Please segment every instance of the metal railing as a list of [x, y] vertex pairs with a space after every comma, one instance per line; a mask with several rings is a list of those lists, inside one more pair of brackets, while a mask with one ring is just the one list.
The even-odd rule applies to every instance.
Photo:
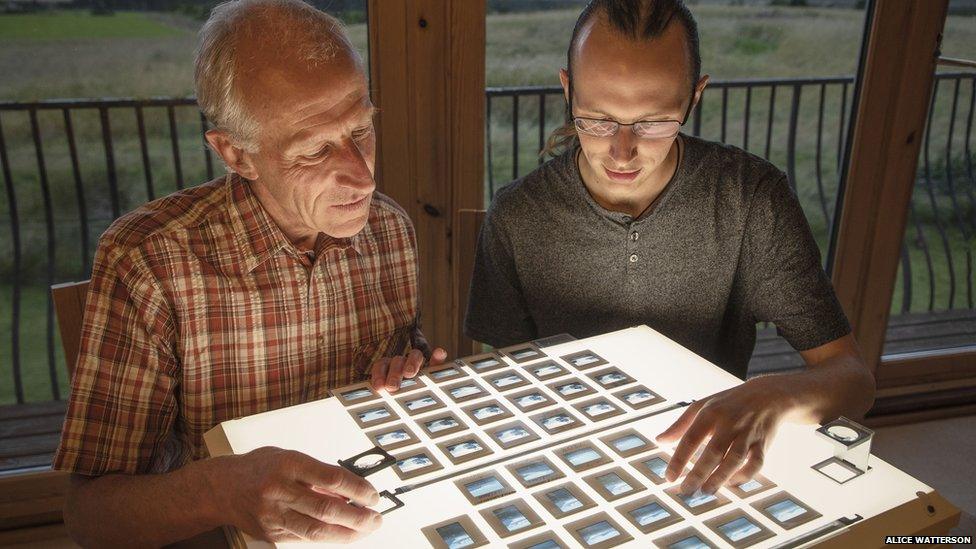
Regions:
[[[828, 232], [832, 220], [853, 90], [853, 77], [730, 80], [710, 83], [684, 132], [738, 146], [771, 161], [785, 171], [811, 225], [824, 258], [827, 254]], [[976, 251], [976, 205], [972, 142], [976, 74], [963, 72], [937, 73], [902, 254], [893, 310], [901, 313], [973, 308], [973, 256]], [[487, 152], [486, 196], [489, 200], [502, 183], [523, 176], [545, 160], [537, 153], [544, 148], [549, 132], [563, 123], [565, 104], [562, 87], [491, 88], [487, 89]]]
[[[0, 197], [0, 224], [10, 229], [0, 232], [0, 403], [63, 398], [67, 382], [48, 288], [54, 283], [88, 278], [98, 235], [117, 217], [150, 199], [211, 179], [220, 168], [201, 138], [208, 126], [192, 98], [110, 99], [0, 103], [0, 172], [5, 190]], [[839, 167], [851, 105], [852, 77], [720, 81], [710, 84], [686, 132], [735, 145], [771, 160], [788, 174], [824, 253], [836, 197]], [[976, 77], [970, 73], [943, 73], [937, 78], [901, 262], [901, 273], [894, 308], [902, 312], [973, 308], [973, 264], [976, 206], [971, 143]], [[550, 131], [564, 122], [564, 101], [559, 87], [487, 88], [486, 196], [489, 200], [502, 183], [526, 174], [544, 160], [538, 155]]]
[[[65, 383], [62, 352], [55, 327], [53, 305], [48, 288], [58, 282], [89, 278], [96, 241], [91, 237], [101, 232], [121, 214], [155, 197], [213, 178], [215, 161], [202, 139], [208, 123], [198, 109], [194, 98], [154, 98], [150, 99], [91, 99], [0, 103], [0, 165], [5, 191], [0, 217], [9, 228], [8, 236], [0, 239], [0, 286], [9, 297], [9, 310], [4, 310], [0, 326], [8, 329], [10, 347], [0, 346], [0, 371], [9, 363], [11, 390], [5, 390], [6, 381], [0, 384], [0, 401], [24, 402], [29, 393], [34, 400], [42, 391], [25, 385], [24, 368], [46, 368], [50, 399], [59, 400]], [[187, 149], [201, 157], [187, 175]], [[37, 353], [37, 337], [44, 338], [43, 357]], [[44, 330], [36, 327], [37, 316], [44, 314]], [[126, 117], [127, 125], [120, 138], [118, 127]], [[25, 325], [30, 333], [27, 346], [22, 337]], [[147, 114], [157, 114], [152, 125]], [[187, 118], [194, 120], [194, 127], [188, 127]]]

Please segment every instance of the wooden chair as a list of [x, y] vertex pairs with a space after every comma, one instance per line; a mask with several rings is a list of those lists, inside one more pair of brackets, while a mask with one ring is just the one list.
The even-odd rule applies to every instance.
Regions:
[[[67, 536], [62, 521], [62, 509], [70, 475], [58, 471], [44, 470], [35, 472], [0, 477], [0, 545], [14, 543], [65, 540]], [[88, 281], [60, 284], [51, 287], [51, 291], [68, 369], [70, 377], [77, 359]], [[42, 422], [61, 421], [64, 408], [58, 408], [58, 414], [52, 408], [45, 416], [27, 417], [29, 411], [22, 410], [25, 421]], [[33, 451], [54, 453], [55, 448], [46, 446]], [[7, 428], [11, 426], [18, 418], [8, 418]], [[62, 406], [64, 403], [44, 403]], [[55, 439], [44, 444], [56, 444]]]
[[90, 280], [52, 285], [51, 290], [69, 377], [73, 374], [73, 370], [78, 356], [85, 303]]

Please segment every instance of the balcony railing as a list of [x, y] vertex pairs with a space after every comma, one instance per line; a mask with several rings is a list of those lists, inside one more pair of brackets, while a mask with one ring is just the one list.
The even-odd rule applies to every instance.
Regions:
[[[151, 199], [213, 178], [222, 169], [201, 138], [208, 125], [191, 97], [151, 99], [106, 99], [0, 103], [0, 174], [4, 187], [0, 200], [0, 250], [0, 404], [63, 399], [66, 395], [67, 381], [48, 288], [55, 283], [88, 278], [97, 237], [116, 217]], [[902, 256], [901, 271], [893, 310], [917, 314], [973, 308], [973, 261], [976, 226], [976, 190], [971, 143], [976, 77], [970, 73], [938, 74]], [[851, 104], [853, 81], [850, 77], [719, 81], [710, 85], [686, 132], [741, 147], [772, 161], [787, 173], [824, 253], [836, 201], [838, 173]], [[489, 88], [487, 91], [486, 199], [506, 182], [525, 174], [544, 160], [538, 155], [550, 131], [564, 122], [562, 89], [550, 87]]]

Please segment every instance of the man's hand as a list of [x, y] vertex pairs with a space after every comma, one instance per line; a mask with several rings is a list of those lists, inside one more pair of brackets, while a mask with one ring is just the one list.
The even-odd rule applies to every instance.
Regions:
[[379, 513], [359, 506], [375, 505], [379, 499], [377, 492], [368, 482], [343, 468], [322, 463], [300, 452], [269, 447], [263, 447], [243, 455], [216, 459], [225, 461], [213, 469], [219, 478], [215, 479], [213, 491], [225, 491], [223, 504], [233, 524], [255, 538], [273, 542], [303, 540], [347, 542], [357, 539], [377, 529], [383, 523]]
[[[371, 386], [376, 392], [385, 387], [389, 393], [399, 390], [402, 379], [415, 377], [419, 372], [425, 361], [424, 353], [417, 349], [413, 349], [405, 356], [399, 356], [383, 358], [374, 363], [371, 368]], [[447, 357], [446, 351], [438, 346], [431, 354], [430, 365], [435, 366], [443, 363]]]
[[703, 443], [708, 443], [681, 485], [682, 492], [689, 495], [699, 489], [707, 493], [713, 493], [731, 480], [734, 484], [745, 482], [755, 476], [762, 467], [766, 449], [780, 423], [791, 410], [791, 401], [778, 385], [775, 376], [753, 378], [743, 384], [695, 402], [666, 430], [657, 437], [658, 441], [668, 443], [681, 439], [670, 462], [665, 476], [669, 482], [676, 480]]
[[807, 365], [804, 371], [753, 378], [734, 388], [717, 393], [694, 403], [657, 439], [666, 443], [681, 439], [666, 472], [667, 481], [675, 481], [702, 445], [707, 444], [681, 486], [684, 493], [691, 493], [698, 489], [712, 493], [726, 483], [738, 484], [753, 478], [762, 467], [766, 449], [781, 421], [796, 421], [804, 423], [819, 423], [842, 415], [861, 418], [872, 406], [875, 390], [873, 371], [864, 363], [854, 337], [849, 334], [818, 347], [800, 352]]

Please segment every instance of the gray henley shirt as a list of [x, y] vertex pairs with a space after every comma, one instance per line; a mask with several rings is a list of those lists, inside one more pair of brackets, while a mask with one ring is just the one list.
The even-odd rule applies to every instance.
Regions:
[[481, 230], [464, 331], [473, 339], [498, 347], [563, 333], [584, 337], [645, 323], [743, 380], [755, 343], [757, 322], [769, 321], [796, 350], [808, 350], [850, 333], [848, 321], [822, 268], [820, 254], [800, 206], [783, 173], [767, 161], [737, 148], [682, 135], [685, 149], [679, 166], [653, 207], [636, 219], [601, 207], [586, 190], [575, 161], [576, 150], [570, 150], [500, 190], [494, 198]]

